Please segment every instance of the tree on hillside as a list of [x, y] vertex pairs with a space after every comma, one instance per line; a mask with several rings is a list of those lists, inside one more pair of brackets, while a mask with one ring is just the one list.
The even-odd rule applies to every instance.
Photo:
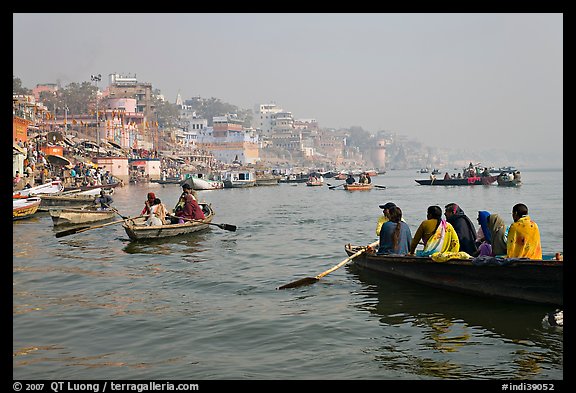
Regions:
[[82, 84], [75, 83], [71, 83], [67, 86], [58, 90], [56, 93], [52, 92], [44, 91], [40, 93], [39, 100], [51, 111], [55, 111], [57, 115], [63, 114], [66, 107], [68, 107], [68, 115], [83, 114], [94, 112], [96, 104], [96, 87], [87, 82], [83, 82]]
[[208, 126], [213, 126], [213, 117], [218, 116], [223, 116], [227, 114], [237, 114], [239, 119], [243, 119], [243, 126], [249, 127], [252, 121], [252, 110], [240, 110], [237, 106], [223, 102], [219, 99], [214, 97], [207, 99], [203, 99], [199, 97], [195, 97], [195, 98], [186, 102], [186, 104], [191, 106], [198, 116], [208, 120]]
[[165, 128], [176, 127], [178, 124], [179, 111], [177, 105], [168, 102], [157, 98], [155, 94], [153, 102], [157, 116], [158, 122], [160, 128]]
[[23, 95], [27, 95], [32, 94], [32, 93], [31, 89], [26, 88], [22, 86], [22, 82], [20, 78], [13, 76], [13, 94]]

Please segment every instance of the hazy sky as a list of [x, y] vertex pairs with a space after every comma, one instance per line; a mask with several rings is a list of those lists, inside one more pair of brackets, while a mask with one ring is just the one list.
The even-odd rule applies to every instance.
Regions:
[[563, 13], [515, 13], [385, 14], [340, 13], [242, 14], [185, 13], [44, 14], [13, 14], [13, 75], [21, 79], [24, 87], [33, 88], [39, 83], [61, 83], [64, 87], [73, 82], [90, 81], [90, 74], [103, 74], [102, 89], [110, 73], [130, 74], [160, 90], [170, 102], [174, 102], [179, 91], [184, 99], [194, 96], [215, 97], [244, 109], [253, 109], [255, 104], [273, 102], [298, 118], [315, 118], [321, 127], [341, 127], [360, 126], [367, 131], [390, 130], [433, 146], [445, 146], [470, 150], [491, 147], [562, 156], [563, 120]]

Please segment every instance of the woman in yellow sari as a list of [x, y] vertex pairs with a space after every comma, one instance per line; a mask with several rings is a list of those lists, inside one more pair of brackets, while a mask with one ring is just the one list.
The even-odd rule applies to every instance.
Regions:
[[524, 204], [520, 203], [513, 206], [512, 215], [514, 221], [509, 228], [507, 240], [507, 258], [519, 258], [542, 259], [542, 250], [539, 229], [536, 223], [532, 220], [528, 214], [528, 207]]
[[442, 209], [438, 206], [429, 206], [427, 210], [427, 220], [422, 221], [413, 238], [410, 249], [410, 254], [414, 254], [416, 248], [421, 239], [424, 244], [424, 250], [417, 253], [418, 256], [429, 256], [437, 252], [444, 253], [448, 252], [453, 253], [458, 253], [460, 248], [459, 239], [452, 225], [442, 218]]

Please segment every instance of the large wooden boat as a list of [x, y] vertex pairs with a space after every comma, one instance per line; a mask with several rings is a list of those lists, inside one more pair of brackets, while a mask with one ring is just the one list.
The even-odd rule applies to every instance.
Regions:
[[353, 183], [351, 184], [344, 184], [344, 189], [350, 191], [363, 191], [370, 190], [373, 188], [373, 184], [369, 183]]
[[13, 220], [23, 219], [30, 217], [36, 213], [40, 205], [41, 201], [41, 197], [31, 197], [26, 199], [22, 198], [13, 198]]
[[63, 208], [61, 209], [50, 209], [49, 213], [53, 221], [53, 226], [69, 225], [73, 225], [98, 222], [114, 218], [116, 214], [113, 210], [98, 210], [94, 208]]
[[461, 178], [439, 179], [431, 179], [415, 180], [418, 184], [422, 185], [445, 186], [461, 186], [484, 185], [489, 185], [495, 182], [498, 176], [477, 176], [475, 177]]
[[[429, 257], [390, 255], [378, 255], [368, 250], [353, 260], [354, 266], [374, 273], [393, 276], [436, 287], [458, 292], [510, 300], [559, 306], [563, 306], [563, 261], [554, 259], [546, 260], [512, 259], [494, 258], [489, 260], [480, 258], [468, 259], [453, 259], [443, 262], [437, 262]], [[348, 255], [352, 255], [361, 249], [359, 246], [346, 245], [345, 250]]]
[[205, 219], [200, 221], [187, 221], [181, 224], [167, 224], [155, 226], [149, 226], [145, 224], [146, 218], [130, 219], [124, 222], [123, 227], [131, 240], [144, 240], [157, 239], [182, 235], [189, 234], [207, 229], [209, 226], [215, 214], [210, 204], [204, 203], [200, 203], [201, 206], [205, 215]]
[[123, 185], [123, 181], [113, 176], [111, 182], [106, 182], [102, 184], [87, 184], [66, 186], [63, 191], [84, 191], [97, 189], [101, 188], [106, 189], [114, 188], [119, 186], [122, 187]]
[[[75, 190], [71, 191], [66, 191], [62, 193], [47, 195], [42, 195], [41, 210], [47, 210], [54, 207], [65, 208], [70, 208], [72, 207], [77, 208], [93, 204], [93, 202], [99, 195], [102, 188], [93, 189], [84, 191]], [[109, 195], [113, 195], [113, 188], [111, 189], [104, 189], [105, 193]]]

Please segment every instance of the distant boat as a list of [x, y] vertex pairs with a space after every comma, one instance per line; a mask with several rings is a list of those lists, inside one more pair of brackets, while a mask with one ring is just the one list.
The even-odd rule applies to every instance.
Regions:
[[501, 173], [497, 178], [497, 182], [498, 186], [511, 187], [517, 187], [521, 186], [522, 183], [520, 173], [521, 172], [517, 171], [513, 173], [505, 172]]
[[415, 180], [418, 184], [422, 185], [435, 186], [462, 186], [485, 185], [489, 185], [495, 182], [498, 176], [477, 176], [475, 177], [462, 178], [438, 179], [431, 179]]
[[489, 172], [491, 173], [495, 173], [499, 174], [503, 172], [515, 172], [517, 171], [516, 167], [512, 166], [506, 166], [502, 167], [498, 167], [500, 168], [493, 167], [489, 168]]
[[323, 186], [324, 184], [323, 178], [313, 178], [311, 177], [306, 183], [307, 186]]

